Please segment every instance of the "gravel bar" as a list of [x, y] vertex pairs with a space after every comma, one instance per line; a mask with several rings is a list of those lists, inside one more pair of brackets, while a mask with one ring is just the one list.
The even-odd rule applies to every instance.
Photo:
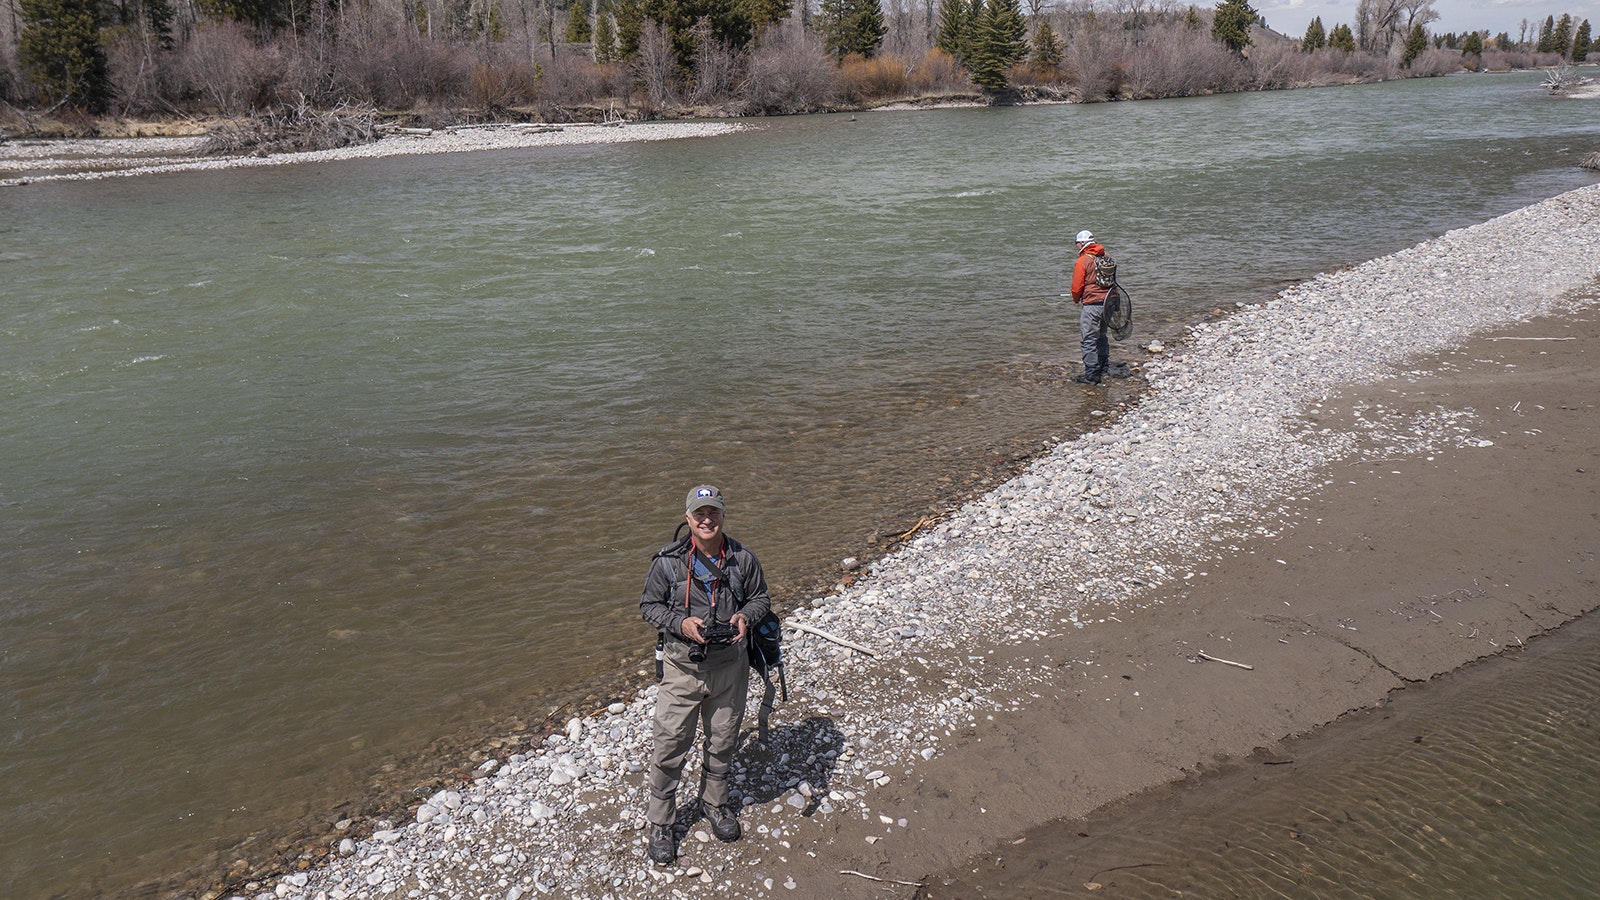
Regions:
[[17, 140], [0, 143], [0, 177], [0, 188], [43, 181], [86, 180], [153, 174], [310, 163], [395, 156], [469, 152], [604, 143], [617, 143], [717, 136], [743, 130], [750, 126], [733, 123], [701, 122], [648, 122], [605, 124], [460, 126], [419, 134], [392, 134], [372, 143], [326, 150], [258, 156], [196, 156], [204, 137], [67, 140]]
[[877, 822], [887, 834], [916, 825], [874, 809], [874, 790], [918, 777], [917, 767], [963, 727], [1002, 711], [1022, 709], [1053, 675], [992, 664], [1000, 640], [1025, 643], [1094, 628], [1108, 617], [1136, 614], [1156, 587], [1184, 579], [1231, 543], [1271, 534], [1290, 497], [1317, 488], [1329, 463], [1378, 448], [1390, 457], [1481, 445], [1470, 410], [1443, 410], [1422, 420], [1393, 421], [1379, 408], [1357, 421], [1362, 433], [1307, 425], [1305, 417], [1338, 388], [1429, 374], [1407, 366], [1476, 335], [1535, 317], [1593, 305], [1600, 272], [1600, 184], [1570, 192], [1345, 271], [1319, 276], [1224, 319], [1194, 326], [1179, 347], [1148, 364], [1149, 390], [1142, 402], [1106, 427], [1055, 447], [1022, 474], [970, 503], [896, 552], [874, 563], [856, 584], [789, 612], [789, 620], [869, 648], [872, 656], [793, 628], [785, 633], [792, 702], [779, 707], [768, 743], [749, 737], [734, 773], [746, 838], [733, 846], [712, 841], [706, 822], [684, 819], [683, 853], [676, 867], [652, 868], [644, 857], [644, 781], [655, 687], [568, 724], [535, 752], [483, 763], [474, 780], [426, 799], [409, 821], [384, 823], [370, 838], [340, 840], [327, 865], [251, 884], [241, 897], [325, 899], [433, 897], [470, 898], [716, 896], [820, 895], [826, 885], [798, 885], [784, 864], [789, 855], [817, 853], [800, 834], [807, 821], [841, 816]]

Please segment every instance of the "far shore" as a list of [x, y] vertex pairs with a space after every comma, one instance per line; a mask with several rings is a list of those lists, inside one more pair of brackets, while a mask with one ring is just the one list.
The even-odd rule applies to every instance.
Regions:
[[[116, 122], [110, 137], [0, 137], [0, 187], [19, 186], [35, 182], [77, 180], [400, 156], [711, 137], [759, 127], [763, 117], [711, 120], [702, 119], [620, 120], [601, 123], [505, 122], [455, 125], [434, 129], [392, 129], [376, 142], [309, 152], [239, 155], [200, 155], [207, 131], [224, 120], [188, 120], [164, 122]], [[986, 105], [981, 95], [949, 95], [905, 99], [841, 112], [854, 115], [881, 112], [975, 107]], [[1600, 100], [1600, 82], [1591, 81], [1564, 89], [1565, 99]], [[1025, 101], [1032, 104], [1077, 102], [1051, 95]]]
[[626, 123], [551, 125], [502, 124], [458, 127], [388, 135], [375, 142], [339, 148], [298, 153], [220, 156], [198, 155], [205, 139], [202, 135], [154, 137], [0, 141], [0, 188], [44, 181], [95, 180], [103, 178], [404, 156], [712, 137], [749, 129], [750, 124], [722, 122], [630, 122]]

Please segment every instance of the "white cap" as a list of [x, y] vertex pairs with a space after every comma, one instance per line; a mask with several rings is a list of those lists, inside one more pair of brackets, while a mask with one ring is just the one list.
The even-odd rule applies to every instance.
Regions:
[[1080, 230], [1075, 237], [1075, 243], [1085, 243], [1094, 241], [1094, 236], [1090, 230]]

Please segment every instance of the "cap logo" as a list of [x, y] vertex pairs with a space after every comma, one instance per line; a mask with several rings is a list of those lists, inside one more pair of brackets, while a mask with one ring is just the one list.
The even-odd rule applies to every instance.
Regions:
[[696, 498], [709, 498], [714, 496], [714, 491], [707, 488], [701, 488], [696, 493]]

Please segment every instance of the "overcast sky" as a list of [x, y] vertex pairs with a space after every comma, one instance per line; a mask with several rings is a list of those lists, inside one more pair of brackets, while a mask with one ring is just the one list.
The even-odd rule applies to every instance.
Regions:
[[[1529, 39], [1536, 39], [1540, 27], [1547, 16], [1558, 18], [1564, 13], [1571, 14], [1574, 24], [1588, 18], [1592, 30], [1600, 29], [1600, 0], [1435, 0], [1434, 6], [1442, 18], [1426, 27], [1431, 33], [1464, 32], [1475, 30], [1487, 30], [1493, 36], [1503, 31], [1518, 39], [1522, 18], [1529, 20]], [[1327, 31], [1341, 23], [1353, 26], [1357, 0], [1330, 2], [1326, 0], [1253, 0], [1252, 5], [1272, 29], [1288, 36], [1301, 37], [1313, 17], [1320, 16]]]

